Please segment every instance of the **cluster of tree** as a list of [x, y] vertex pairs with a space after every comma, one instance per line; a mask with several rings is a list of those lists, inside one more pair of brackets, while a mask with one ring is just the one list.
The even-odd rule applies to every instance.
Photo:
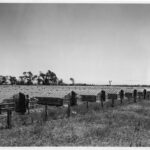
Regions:
[[58, 79], [58, 78], [55, 73], [49, 70], [45, 73], [41, 72], [39, 72], [39, 75], [34, 75], [31, 71], [25, 72], [20, 76], [19, 76], [18, 80], [15, 76], [0, 76], [0, 82], [1, 86], [3, 84], [8, 84], [15, 85], [13, 84], [20, 85], [35, 85], [33, 84], [42, 85], [63, 85], [65, 84], [62, 79]]

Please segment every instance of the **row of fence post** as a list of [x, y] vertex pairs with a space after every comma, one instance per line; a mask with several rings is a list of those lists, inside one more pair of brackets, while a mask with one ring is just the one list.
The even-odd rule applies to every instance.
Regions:
[[[104, 90], [102, 90], [100, 94], [100, 100], [102, 109], [104, 106], [104, 102], [106, 98], [106, 95]], [[128, 101], [130, 98], [130, 96], [131, 98], [133, 93], [133, 97], [135, 104], [137, 101], [137, 99], [138, 93], [136, 89], [132, 91], [134, 92], [132, 93], [128, 93], [129, 97], [128, 95]], [[123, 101], [125, 95], [124, 90], [120, 90], [119, 94], [120, 98], [120, 102], [122, 105]], [[114, 107], [115, 99], [117, 99], [117, 97], [112, 97], [111, 100], [111, 107]], [[143, 98], [146, 99], [146, 94], [147, 92], [145, 88], [142, 93], [143, 93]], [[88, 100], [86, 106], [87, 106], [87, 110], [89, 108], [88, 104]], [[116, 95], [118, 94], [113, 94]]]
[[[11, 123], [12, 111], [11, 109], [7, 109], [7, 128], [11, 128], [12, 127]], [[104, 106], [103, 102], [104, 102], [106, 98], [105, 91], [102, 90], [101, 93], [100, 98], [101, 104], [102, 109]], [[67, 117], [70, 117], [71, 109], [71, 104], [70, 99], [68, 103], [67, 113]], [[123, 90], [121, 90], [119, 94], [120, 96], [120, 101], [121, 105], [123, 103], [124, 95], [125, 95]], [[44, 119], [46, 122], [48, 115], [48, 105], [45, 105], [45, 119]], [[135, 103], [137, 100], [137, 90], [134, 90], [133, 93], [133, 97]], [[114, 106], [115, 97], [113, 98], [112, 99], [111, 107], [115, 107]], [[146, 99], [146, 91], [144, 88], [143, 94], [143, 98]], [[87, 100], [86, 104], [87, 110], [89, 107], [88, 101]], [[0, 106], [0, 115], [1, 113], [1, 104]]]

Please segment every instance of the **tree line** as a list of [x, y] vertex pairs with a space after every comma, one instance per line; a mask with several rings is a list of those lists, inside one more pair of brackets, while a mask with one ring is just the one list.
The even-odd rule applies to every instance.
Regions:
[[[40, 85], [65, 85], [65, 82], [64, 84], [63, 79], [59, 79], [55, 73], [53, 71], [49, 70], [45, 73], [44, 73], [40, 71], [38, 75], [34, 75], [31, 71], [26, 72], [22, 72], [24, 73], [18, 78], [14, 76], [5, 76], [1, 75], [0, 78], [0, 85], [6, 84], [17, 85], [35, 85], [33, 84]], [[74, 79], [72, 78], [70, 78], [70, 82], [71, 81], [73, 85], [74, 83]]]

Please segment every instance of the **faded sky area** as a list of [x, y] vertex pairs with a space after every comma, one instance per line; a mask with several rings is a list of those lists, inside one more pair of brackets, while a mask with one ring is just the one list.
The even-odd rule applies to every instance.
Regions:
[[0, 75], [12, 75], [19, 76], [25, 71], [31, 71], [35, 74], [37, 74], [41, 71], [45, 72], [49, 69], [55, 72], [59, 78], [62, 78], [66, 82], [70, 82], [68, 78], [73, 77], [76, 82], [102, 84], [108, 84], [108, 80], [112, 80], [112, 84], [150, 84], [150, 4], [69, 4], [1, 4], [0, 5]]

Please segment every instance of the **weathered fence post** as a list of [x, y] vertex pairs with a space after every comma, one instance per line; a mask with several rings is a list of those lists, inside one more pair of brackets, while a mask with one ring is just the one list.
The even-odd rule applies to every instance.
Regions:
[[146, 98], [147, 92], [145, 88], [143, 91], [143, 96], [145, 100]]
[[77, 94], [73, 91], [71, 91], [70, 96], [71, 94], [70, 99], [70, 106], [74, 106], [77, 105]]
[[149, 100], [150, 98], [150, 91], [147, 91], [146, 94], [146, 99]]
[[96, 95], [92, 95], [90, 94], [88, 95], [81, 95], [81, 100], [85, 102], [83, 103], [86, 104], [86, 108], [88, 111], [89, 107], [89, 102], [96, 102]]
[[2, 112], [1, 108], [2, 108], [0, 104], [0, 115]]
[[103, 108], [104, 107], [103, 100], [101, 100], [101, 107]]
[[45, 105], [45, 121], [47, 121], [47, 115], [48, 117], [47, 110], [47, 105]]
[[133, 92], [134, 101], [136, 104], [137, 96], [137, 92], [136, 88]]
[[130, 98], [131, 100], [134, 96], [133, 97], [133, 93], [129, 92], [126, 92], [125, 95], [125, 96], [128, 100], [128, 102], [130, 102]]
[[121, 104], [122, 104], [124, 97], [124, 91], [122, 89], [120, 92], [120, 100]]
[[26, 110], [26, 101], [25, 94], [24, 94], [20, 92], [19, 93], [13, 96], [13, 97], [15, 104], [15, 112], [20, 113], [23, 115], [25, 114]]
[[101, 96], [100, 98], [101, 102], [101, 106], [103, 109], [104, 105], [103, 102], [104, 102], [106, 98], [105, 91], [102, 90], [101, 93], [100, 97]]
[[30, 114], [30, 107], [28, 107], [28, 114]]
[[87, 110], [89, 108], [88, 101], [87, 102]]
[[27, 106], [27, 109], [29, 115], [30, 113], [30, 101]]
[[67, 115], [68, 119], [70, 116], [71, 109], [70, 106], [70, 99], [68, 103]]
[[117, 100], [117, 94], [109, 93], [108, 95], [108, 99], [111, 99], [112, 103], [111, 102], [111, 107], [114, 107], [115, 100]]
[[9, 108], [7, 111], [7, 128], [10, 129], [11, 127], [11, 116], [12, 112]]
[[111, 107], [114, 107], [114, 98], [112, 98], [112, 102]]

